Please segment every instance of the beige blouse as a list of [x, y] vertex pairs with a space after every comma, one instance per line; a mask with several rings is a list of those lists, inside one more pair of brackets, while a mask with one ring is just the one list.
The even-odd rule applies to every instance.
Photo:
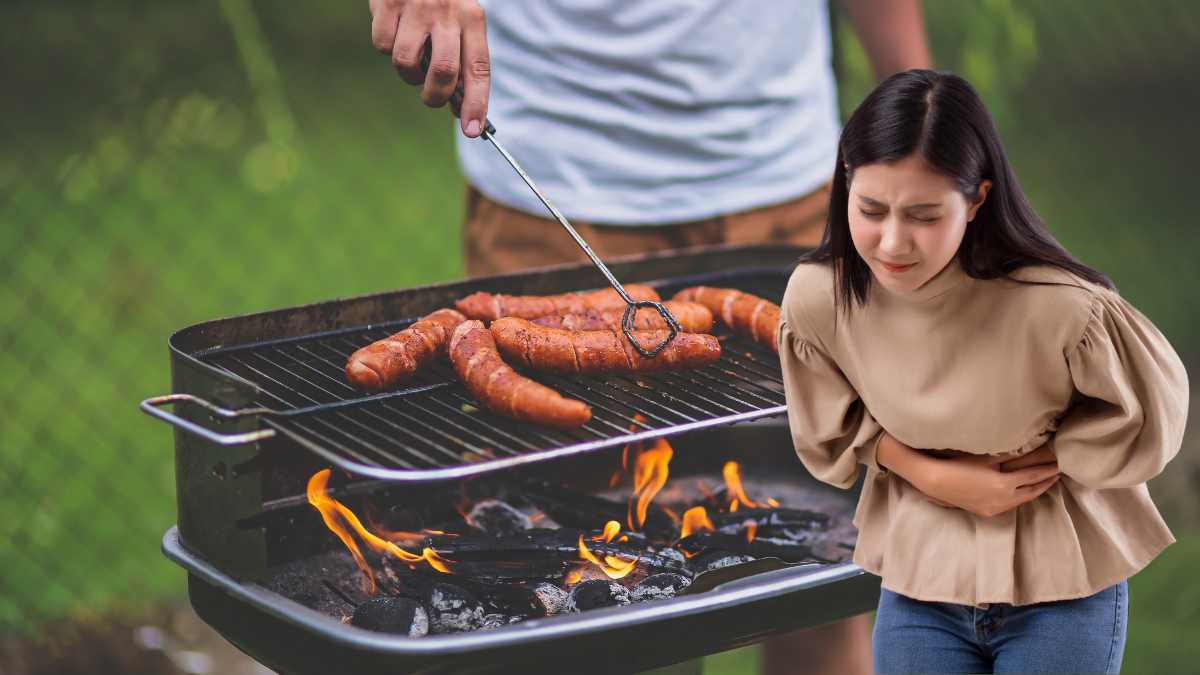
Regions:
[[[1088, 596], [1133, 575], [1175, 540], [1152, 503], [1145, 481], [1160, 473], [1181, 446], [1189, 394], [1186, 370], [1168, 342], [1149, 320], [1116, 293], [1053, 267], [1033, 267], [1013, 273], [1012, 279], [978, 280], [966, 275], [956, 260], [915, 292], [894, 292], [873, 282], [868, 303], [834, 318], [832, 266], [814, 263], [800, 264], [791, 276], [783, 301], [779, 340], [791, 432], [799, 459], [816, 478], [845, 489], [855, 484], [861, 463], [869, 468], [854, 519], [860, 533], [853, 561], [882, 578], [883, 587], [916, 599], [974, 605], [998, 602], [1018, 605]], [[1039, 498], [999, 516], [985, 517], [931, 503], [902, 478], [878, 467], [873, 457], [883, 429], [910, 447], [1018, 456], [1051, 442], [1064, 476]]]

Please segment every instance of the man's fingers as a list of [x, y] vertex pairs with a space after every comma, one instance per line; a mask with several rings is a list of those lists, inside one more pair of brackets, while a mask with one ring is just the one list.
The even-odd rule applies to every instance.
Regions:
[[406, 83], [416, 86], [421, 85], [425, 79], [425, 73], [421, 66], [421, 60], [429, 33], [429, 28], [426, 21], [410, 8], [400, 18], [392, 52], [393, 65], [399, 75]]
[[438, 107], [443, 106], [453, 93], [459, 81], [461, 44], [459, 31], [435, 27], [432, 36], [432, 46], [428, 70], [425, 75], [422, 99], [427, 106]]
[[469, 137], [477, 137], [482, 129], [487, 115], [491, 76], [490, 59], [486, 36], [486, 26], [483, 9], [477, 5], [464, 10], [460, 19], [462, 26], [461, 60], [464, 95], [460, 117], [462, 131]]
[[371, 29], [372, 43], [379, 52], [386, 54], [392, 54], [401, 12], [393, 3], [384, 1], [371, 2], [372, 25]]

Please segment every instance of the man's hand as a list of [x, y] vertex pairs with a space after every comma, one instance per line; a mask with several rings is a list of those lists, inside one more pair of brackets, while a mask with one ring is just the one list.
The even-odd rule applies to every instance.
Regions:
[[[946, 459], [935, 458], [908, 447], [885, 432], [885, 436], [880, 443], [877, 461], [901, 476], [929, 498], [931, 502], [948, 507], [957, 507], [983, 517], [999, 515], [1035, 499], [1056, 483], [1060, 475], [1051, 450], [1047, 446], [1014, 461], [991, 455], [967, 455]], [[1051, 462], [1045, 462], [1048, 455]]]
[[[481, 134], [487, 114], [490, 79], [490, 61], [487, 43], [484, 11], [477, 0], [369, 0], [372, 22], [372, 41], [376, 49], [391, 56], [394, 67], [405, 82], [422, 88], [422, 102], [431, 107], [439, 107], [445, 104], [461, 80], [464, 90], [461, 112], [457, 110], [464, 135], [474, 138]], [[420, 62], [428, 40], [431, 45], [428, 73], [424, 72]]]

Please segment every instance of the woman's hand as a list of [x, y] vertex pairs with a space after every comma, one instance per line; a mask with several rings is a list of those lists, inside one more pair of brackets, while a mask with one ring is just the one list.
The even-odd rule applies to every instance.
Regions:
[[[430, 107], [441, 107], [451, 97], [461, 78], [464, 90], [461, 110], [453, 111], [459, 116], [463, 132], [468, 137], [479, 137], [486, 118], [490, 84], [490, 60], [486, 37], [486, 28], [484, 11], [477, 0], [369, 0], [372, 22], [372, 42], [378, 51], [390, 55], [394, 66], [404, 81], [415, 86], [422, 86], [422, 101]], [[422, 68], [421, 59], [428, 38], [431, 45], [428, 74]]]
[[1006, 460], [1003, 456], [985, 455], [967, 455], [946, 459], [932, 457], [907, 446], [885, 432], [878, 449], [877, 461], [905, 479], [935, 503], [943, 506], [961, 508], [982, 517], [990, 517], [1004, 513], [1038, 497], [1057, 481], [1060, 475], [1051, 450], [1046, 446], [1021, 458]]

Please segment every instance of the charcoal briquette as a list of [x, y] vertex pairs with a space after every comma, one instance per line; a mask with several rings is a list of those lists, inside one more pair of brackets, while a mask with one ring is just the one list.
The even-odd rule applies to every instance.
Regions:
[[483, 624], [485, 612], [481, 602], [465, 589], [451, 584], [443, 583], [435, 583], [428, 590], [425, 605], [429, 614], [431, 632], [438, 633], [464, 632], [479, 629]]
[[711, 550], [700, 554], [689, 560], [689, 567], [695, 575], [709, 571], [754, 560], [753, 556], [732, 553], [720, 550]]
[[466, 517], [467, 522], [476, 529], [495, 536], [505, 536], [531, 529], [533, 525], [528, 516], [519, 510], [503, 501], [492, 499], [484, 499], [475, 503]]
[[533, 591], [537, 599], [544, 608], [547, 616], [560, 614], [567, 610], [568, 592], [551, 583], [544, 582], [537, 585]]
[[574, 612], [579, 612], [601, 607], [630, 604], [631, 599], [628, 589], [617, 583], [607, 580], [595, 579], [581, 582], [572, 588], [567, 601], [567, 611]]
[[394, 597], [377, 597], [361, 604], [356, 608], [351, 620], [352, 625], [369, 630], [418, 637], [426, 635], [429, 631], [429, 616], [420, 604], [408, 598]]
[[689, 579], [683, 575], [666, 572], [652, 575], [642, 580], [630, 593], [632, 601], [637, 602], [674, 597], [691, 583]]

